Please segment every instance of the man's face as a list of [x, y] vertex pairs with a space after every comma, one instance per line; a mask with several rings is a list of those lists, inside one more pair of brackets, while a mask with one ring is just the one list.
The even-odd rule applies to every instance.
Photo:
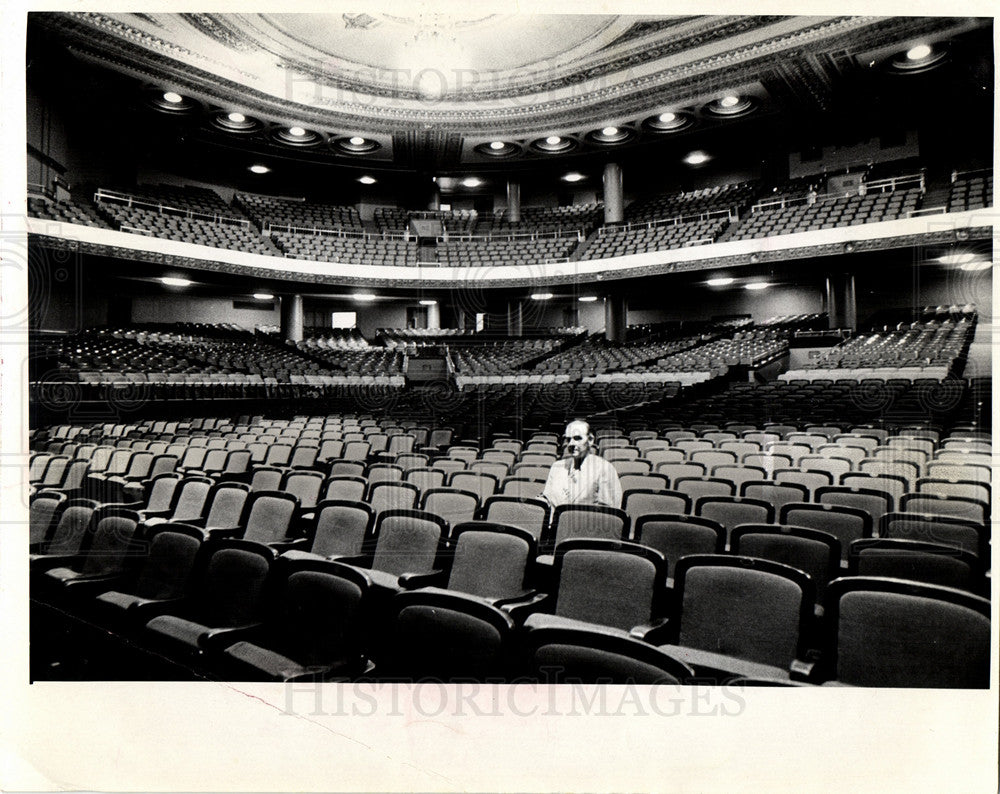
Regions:
[[567, 425], [564, 435], [563, 440], [565, 447], [565, 454], [575, 459], [580, 460], [585, 457], [590, 448], [589, 435], [589, 427], [584, 423], [575, 422]]

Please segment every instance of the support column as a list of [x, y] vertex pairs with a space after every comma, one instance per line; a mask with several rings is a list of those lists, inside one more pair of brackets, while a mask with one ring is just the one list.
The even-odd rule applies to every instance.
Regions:
[[627, 303], [624, 296], [608, 296], [605, 301], [605, 337], [607, 341], [618, 343], [624, 342], [627, 325]]
[[521, 218], [521, 189], [520, 182], [516, 180], [508, 180], [506, 188], [507, 196], [507, 217], [509, 221], [516, 223], [520, 222]]
[[522, 336], [523, 332], [523, 306], [521, 300], [513, 300], [508, 302], [507, 307], [507, 332], [509, 336], [516, 337]]
[[824, 302], [829, 319], [829, 328], [845, 328], [856, 329], [857, 323], [857, 312], [855, 279], [853, 274], [832, 274], [826, 277]]
[[440, 189], [436, 181], [432, 181], [430, 187], [427, 209], [431, 211], [436, 211], [440, 210]]
[[287, 341], [296, 342], [301, 341], [304, 335], [303, 326], [303, 300], [300, 294], [281, 295], [280, 306], [280, 327], [282, 338]]
[[604, 224], [621, 223], [624, 219], [623, 184], [622, 167], [616, 163], [610, 162], [605, 165], [603, 177], [604, 199]]
[[440, 312], [440, 306], [436, 302], [435, 304], [427, 306], [427, 325], [428, 329], [440, 329], [441, 325]]

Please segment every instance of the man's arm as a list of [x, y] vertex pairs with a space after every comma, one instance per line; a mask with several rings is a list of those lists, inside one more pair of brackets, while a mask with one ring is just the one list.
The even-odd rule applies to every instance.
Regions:
[[597, 499], [602, 504], [615, 508], [621, 508], [623, 494], [619, 478], [617, 472], [610, 462], [605, 461], [605, 465], [602, 469], [599, 479], [599, 483]]

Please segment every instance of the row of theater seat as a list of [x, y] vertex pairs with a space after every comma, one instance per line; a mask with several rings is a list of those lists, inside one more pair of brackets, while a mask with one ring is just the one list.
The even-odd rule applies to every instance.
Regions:
[[[935, 548], [880, 539], [852, 544], [851, 568], [841, 577], [837, 542], [823, 533], [792, 527], [740, 526], [732, 535], [733, 554], [722, 554], [718, 526], [692, 524], [715, 538], [714, 553], [684, 553], [669, 562], [660, 551], [641, 543], [583, 537], [559, 541], [541, 574], [533, 537], [518, 528], [486, 521], [452, 526], [431, 514], [407, 510], [383, 510], [374, 521], [362, 504], [339, 502], [322, 507], [341, 514], [330, 537], [314, 535], [310, 552], [218, 537], [189, 524], [144, 525], [136, 512], [112, 505], [91, 512], [77, 555], [58, 554], [54, 537], [31, 558], [33, 666], [96, 662], [114, 675], [148, 677], [150, 659], [170, 661], [165, 677], [189, 675], [257, 680], [348, 679], [508, 679], [550, 668], [545, 684], [571, 680], [599, 683], [725, 682], [737, 677], [783, 685], [793, 678], [849, 685], [982, 687], [988, 683], [989, 602], [964, 589], [877, 576], [902, 570], [959, 583], [961, 562]], [[661, 515], [639, 531], [639, 540], [682, 537], [689, 524]], [[345, 532], [348, 510], [362, 515], [362, 522]], [[146, 660], [129, 671], [138, 647]], [[58, 519], [62, 525], [67, 512], [87, 509], [74, 503]], [[98, 643], [85, 630], [97, 625]], [[122, 643], [107, 650], [109, 636]]]
[[[106, 225], [132, 232], [267, 255], [287, 254], [301, 259], [415, 266], [420, 258], [415, 243], [369, 235], [353, 238], [306, 231], [366, 233], [356, 208], [239, 194], [230, 206], [214, 191], [198, 188], [135, 187], [124, 193], [98, 191], [95, 204], [32, 197], [28, 209], [32, 216], [89, 225]], [[667, 224], [630, 226], [627, 230], [603, 229], [587, 243], [560, 240], [463, 242], [454, 239], [441, 249], [440, 261], [458, 265], [571, 258], [576, 250], [589, 259], [667, 249], [696, 242], [715, 242], [724, 232], [727, 238], [761, 237], [908, 217], [919, 206], [921, 190], [898, 189], [834, 199], [820, 198], [813, 204], [781, 187], [745, 217], [737, 220], [689, 220], [721, 209], [738, 218], [759, 188], [745, 183], [639, 200], [627, 210], [629, 223], [647, 224], [652, 221], [675, 221]], [[585, 235], [600, 221], [601, 209], [597, 204], [551, 208], [523, 208], [520, 222], [512, 223], [503, 215], [440, 213], [446, 228], [457, 234], [501, 235], [512, 232], [538, 234], [574, 232]], [[946, 210], [962, 211], [992, 204], [992, 176], [955, 180]], [[405, 230], [410, 212], [396, 208], [379, 208], [374, 221], [377, 229], [395, 234]], [[798, 203], [786, 206], [773, 199], [786, 194]], [[233, 225], [232, 219], [245, 220], [248, 213], [255, 225]], [[259, 232], [261, 227], [274, 233], [274, 238]]]

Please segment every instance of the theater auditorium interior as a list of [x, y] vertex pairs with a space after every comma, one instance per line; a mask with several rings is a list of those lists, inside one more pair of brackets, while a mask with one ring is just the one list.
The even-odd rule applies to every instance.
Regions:
[[[990, 679], [993, 150], [993, 19], [969, 17], [731, 16], [114, 13], [30, 12], [25, 47], [29, 304], [30, 674], [33, 681], [506, 681], [826, 687], [988, 688]], [[540, 496], [570, 420], [589, 421], [594, 452], [614, 466], [624, 492], [620, 505], [551, 504]]]

